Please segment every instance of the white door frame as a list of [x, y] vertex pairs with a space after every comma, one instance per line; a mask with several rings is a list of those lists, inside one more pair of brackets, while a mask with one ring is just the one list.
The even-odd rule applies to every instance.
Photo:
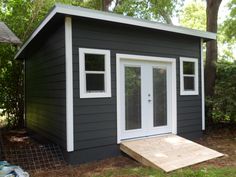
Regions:
[[172, 81], [171, 86], [172, 84], [171, 95], [171, 121], [172, 125], [171, 126], [172, 132], [173, 134], [177, 134], [177, 103], [176, 94], [177, 96], [176, 87], [176, 59], [174, 58], [157, 57], [149, 56], [135, 55], [123, 54], [117, 53], [116, 56], [116, 75], [117, 99], [117, 143], [119, 144], [121, 141], [121, 110], [121, 93], [120, 86], [121, 82], [120, 73], [120, 67], [121, 59], [123, 60], [128, 59], [126, 60], [146, 61], [162, 62], [171, 64], [171, 75]]

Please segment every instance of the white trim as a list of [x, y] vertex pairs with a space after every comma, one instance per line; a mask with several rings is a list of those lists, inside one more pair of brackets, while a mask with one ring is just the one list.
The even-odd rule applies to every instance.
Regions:
[[110, 13], [94, 10], [78, 7], [59, 4], [56, 4], [53, 9], [45, 19], [34, 32], [18, 52], [14, 58], [18, 58], [21, 53], [25, 48], [31, 41], [44, 27], [51, 19], [56, 13], [59, 13], [67, 15], [71, 15], [89, 18], [107, 21], [137, 26], [148, 28], [165, 31], [194, 36], [209, 40], [216, 39], [216, 33], [202, 31], [190, 29], [182, 27], [170, 25], [165, 24], [151, 21], [138, 19], [126, 16]]
[[166, 62], [175, 62], [175, 58], [158, 57], [152, 56], [137, 55], [123, 54], [117, 53], [116, 56], [116, 58], [129, 59], [136, 60], [147, 61], [151, 61]]
[[[180, 57], [180, 95], [198, 95], [199, 93], [199, 83], [198, 66], [198, 59], [196, 58], [190, 58], [184, 57]], [[195, 73], [191, 75], [187, 74], [185, 75], [183, 72], [183, 62], [193, 62], [194, 64]], [[184, 77], [194, 77], [194, 88], [193, 92], [192, 90], [184, 90]]]
[[[80, 98], [96, 98], [111, 97], [111, 73], [110, 54], [110, 50], [95, 49], [87, 48], [79, 48], [79, 66], [80, 72], [79, 76], [80, 80]], [[100, 74], [104, 74], [104, 87], [105, 91], [103, 92], [87, 92], [86, 89], [86, 73], [93, 73]], [[104, 55], [105, 63], [105, 71], [85, 71], [85, 54], [100, 54]]]
[[66, 57], [65, 55], [66, 74], [66, 127], [67, 147], [67, 151], [69, 152], [74, 151], [74, 132], [73, 119], [74, 115], [73, 108], [73, 71], [72, 44], [72, 21], [71, 17], [65, 17], [65, 49]]
[[202, 130], [205, 130], [205, 86], [204, 71], [204, 64], [203, 49], [203, 41], [201, 38], [201, 45], [200, 43], [201, 47], [201, 86], [202, 102]]
[[172, 107], [171, 105], [172, 111], [172, 132], [173, 134], [177, 134], [177, 107], [177, 89], [176, 80], [177, 82], [176, 74], [177, 76], [176, 67], [176, 60], [175, 58], [172, 62], [172, 77], [171, 75], [172, 79], [172, 96], [171, 94], [172, 100]]
[[121, 85], [120, 71], [121, 63], [121, 59], [124, 60], [124, 59], [136, 61], [153, 61], [157, 62], [170, 63], [171, 65], [171, 71], [172, 83], [171, 81], [172, 89], [171, 96], [170, 96], [172, 99], [171, 104], [171, 108], [172, 130], [171, 130], [173, 134], [177, 134], [177, 107], [176, 88], [176, 59], [174, 58], [172, 58], [156, 57], [150, 56], [134, 55], [124, 54], [118, 54], [120, 53], [116, 54], [116, 87], [117, 93], [117, 143], [119, 144], [121, 141], [121, 94], [121, 89], [120, 91]]
[[116, 99], [117, 97], [117, 105], [116, 103], [117, 109], [117, 143], [119, 144], [121, 141], [121, 114], [120, 109], [121, 111], [121, 100], [120, 96], [121, 94], [120, 87], [121, 89], [120, 84], [120, 58], [121, 60], [120, 54], [116, 54], [116, 90], [117, 94]]

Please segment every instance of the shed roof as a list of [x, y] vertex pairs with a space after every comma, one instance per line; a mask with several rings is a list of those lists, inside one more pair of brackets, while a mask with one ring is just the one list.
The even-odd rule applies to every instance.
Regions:
[[4, 22], [0, 22], [0, 43], [6, 43], [17, 44], [21, 44], [21, 42], [19, 38], [10, 30]]
[[59, 4], [56, 4], [52, 9], [50, 12], [37, 28], [23, 45], [14, 58], [18, 58], [20, 55], [29, 44], [45, 26], [56, 14], [60, 14], [69, 15], [88, 18], [100, 20], [113, 22], [118, 23], [131, 25], [136, 26], [153, 29], [181, 34], [198, 37], [201, 38], [206, 41], [210, 40], [214, 40], [216, 39], [216, 35], [215, 33], [197, 30], [187, 28], [183, 27], [166, 24], [161, 23], [152, 21], [139, 19], [122, 15], [116, 14], [110, 12], [106, 12], [95, 10], [88, 9], [75, 6]]

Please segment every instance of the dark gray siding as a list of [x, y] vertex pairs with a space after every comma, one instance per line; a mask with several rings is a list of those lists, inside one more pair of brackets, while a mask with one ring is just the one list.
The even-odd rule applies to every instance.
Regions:
[[66, 113], [65, 101], [66, 99], [65, 92], [65, 38], [63, 21], [60, 23], [53, 24], [51, 27], [48, 26], [46, 31], [41, 32], [38, 37], [28, 50], [25, 62], [26, 64], [25, 68], [26, 72], [26, 112], [27, 128], [52, 141], [59, 144], [64, 148], [66, 147], [66, 121], [65, 117]]
[[[171, 33], [158, 31], [131, 26], [82, 18], [77, 18], [73, 17], [73, 45], [74, 101], [74, 117], [75, 149], [83, 151], [92, 148], [112, 145], [116, 144], [117, 140], [116, 100], [116, 53], [135, 54], [140, 55], [174, 57], [177, 61], [177, 86], [178, 116], [178, 134], [187, 137], [195, 137], [201, 134], [201, 89], [199, 89], [200, 94], [197, 96], [180, 96], [179, 87], [179, 56], [200, 58], [200, 38], [192, 37]], [[112, 98], [79, 99], [79, 65], [78, 48], [80, 47], [103, 49], [107, 49], [111, 50], [111, 72], [112, 94]], [[199, 88], [201, 87], [201, 78], [199, 74]], [[199, 61], [199, 71], [200, 69], [200, 59]]]

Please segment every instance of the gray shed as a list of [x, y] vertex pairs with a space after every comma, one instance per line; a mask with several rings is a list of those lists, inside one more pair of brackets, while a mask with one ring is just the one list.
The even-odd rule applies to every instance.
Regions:
[[123, 140], [173, 133], [191, 139], [200, 137], [205, 128], [204, 101], [204, 89], [202, 48], [203, 42], [216, 39], [216, 34], [143, 20], [110, 13], [63, 5], [56, 5], [29, 38], [16, 55], [16, 59], [23, 59], [25, 66], [25, 114], [27, 122], [27, 128], [48, 139], [60, 145], [64, 150], [66, 159], [71, 163], [81, 163], [113, 156], [120, 154], [119, 145]]

